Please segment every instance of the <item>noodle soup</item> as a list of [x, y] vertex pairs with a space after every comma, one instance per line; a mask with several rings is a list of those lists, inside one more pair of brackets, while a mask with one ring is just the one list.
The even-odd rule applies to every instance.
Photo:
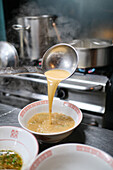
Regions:
[[52, 113], [52, 124], [50, 124], [49, 119], [49, 113], [39, 113], [35, 115], [28, 121], [28, 123], [27, 128], [33, 131], [41, 133], [54, 133], [63, 131], [67, 130], [71, 128], [75, 125], [75, 121], [69, 116], [65, 115], [61, 113]]

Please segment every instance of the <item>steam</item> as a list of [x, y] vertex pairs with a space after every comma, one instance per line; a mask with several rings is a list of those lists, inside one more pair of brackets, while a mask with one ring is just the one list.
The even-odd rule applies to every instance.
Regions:
[[39, 8], [37, 3], [35, 2], [26, 2], [25, 4], [21, 5], [19, 9], [18, 8], [18, 12], [17, 19], [19, 17], [28, 16], [32, 16], [41, 15], [40, 12], [41, 10]]
[[40, 68], [33, 66], [25, 66], [21, 67], [15, 67], [17, 68], [11, 67], [4, 67], [0, 68], [0, 75], [12, 75], [10, 74], [14, 75], [12, 74], [18, 74], [33, 73], [39, 73], [43, 74], [43, 70]]
[[[56, 27], [58, 31], [59, 35], [61, 38], [62, 42], [69, 42], [74, 39], [78, 37], [80, 33], [81, 27], [79, 22], [73, 18], [68, 17], [66, 16], [62, 16], [62, 13], [61, 13], [54, 8], [50, 6], [44, 7], [39, 7], [37, 2], [31, 1], [33, 2], [27, 2], [21, 5], [18, 10], [16, 10], [12, 11], [13, 16], [14, 16], [12, 20], [9, 24], [10, 26], [8, 30], [8, 37], [12, 42], [15, 41], [15, 36], [18, 37], [15, 34], [18, 34], [13, 30], [12, 30], [11, 23], [12, 25], [17, 23], [17, 19], [18, 17], [31, 16], [50, 15], [54, 15], [58, 16], [56, 20]], [[50, 29], [50, 32], [51, 36], [56, 37], [56, 33], [55, 30], [51, 31]], [[13, 33], [12, 35], [10, 32], [12, 31]], [[58, 42], [56, 38], [56, 43]], [[13, 35], [14, 35], [14, 37], [13, 39]]]
[[81, 28], [79, 22], [73, 19], [68, 17], [60, 16], [59, 18], [58, 16], [57, 23], [57, 27], [59, 31], [61, 39], [61, 40], [65, 42], [69, 42], [73, 40], [74, 39], [78, 38], [79, 34], [80, 34], [80, 30]]

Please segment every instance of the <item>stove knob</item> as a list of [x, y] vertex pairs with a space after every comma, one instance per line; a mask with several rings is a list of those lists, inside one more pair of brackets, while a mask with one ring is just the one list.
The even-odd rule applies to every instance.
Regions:
[[61, 99], [66, 99], [68, 96], [68, 91], [65, 89], [58, 89], [57, 92], [56, 96], [60, 98]]
[[98, 127], [98, 122], [95, 120], [91, 120], [91, 123], [90, 121], [89, 125]]

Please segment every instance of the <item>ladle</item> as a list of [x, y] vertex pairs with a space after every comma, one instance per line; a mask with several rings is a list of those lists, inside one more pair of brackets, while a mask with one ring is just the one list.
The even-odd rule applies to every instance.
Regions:
[[45, 72], [51, 69], [62, 69], [68, 71], [70, 74], [69, 78], [73, 73], [74, 73], [77, 67], [78, 61], [78, 55], [76, 50], [71, 45], [64, 43], [60, 43], [58, 44], [57, 44], [48, 49], [45, 53], [42, 60], [42, 66], [43, 72]]

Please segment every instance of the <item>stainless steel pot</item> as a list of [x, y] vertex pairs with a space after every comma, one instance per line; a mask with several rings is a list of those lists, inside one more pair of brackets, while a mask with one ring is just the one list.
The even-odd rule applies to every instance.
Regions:
[[51, 32], [55, 30], [54, 29], [52, 25], [53, 22], [55, 22], [56, 16], [44, 15], [41, 16], [31, 16], [21, 17], [17, 19], [17, 22], [18, 24], [13, 25], [13, 29], [19, 31], [20, 47], [20, 58], [25, 60], [26, 59], [33, 61], [31, 60], [36, 60], [42, 57], [46, 50], [54, 44], [55, 34]]
[[113, 65], [113, 48], [112, 41], [108, 40], [92, 39], [77, 39], [70, 43], [77, 51], [78, 52], [79, 60], [78, 64], [78, 68], [84, 68], [101, 67], [111, 65]]
[[0, 41], [0, 68], [5, 67], [14, 67], [18, 66], [19, 62], [19, 60], [17, 52], [15, 48], [11, 43], [3, 41]]

